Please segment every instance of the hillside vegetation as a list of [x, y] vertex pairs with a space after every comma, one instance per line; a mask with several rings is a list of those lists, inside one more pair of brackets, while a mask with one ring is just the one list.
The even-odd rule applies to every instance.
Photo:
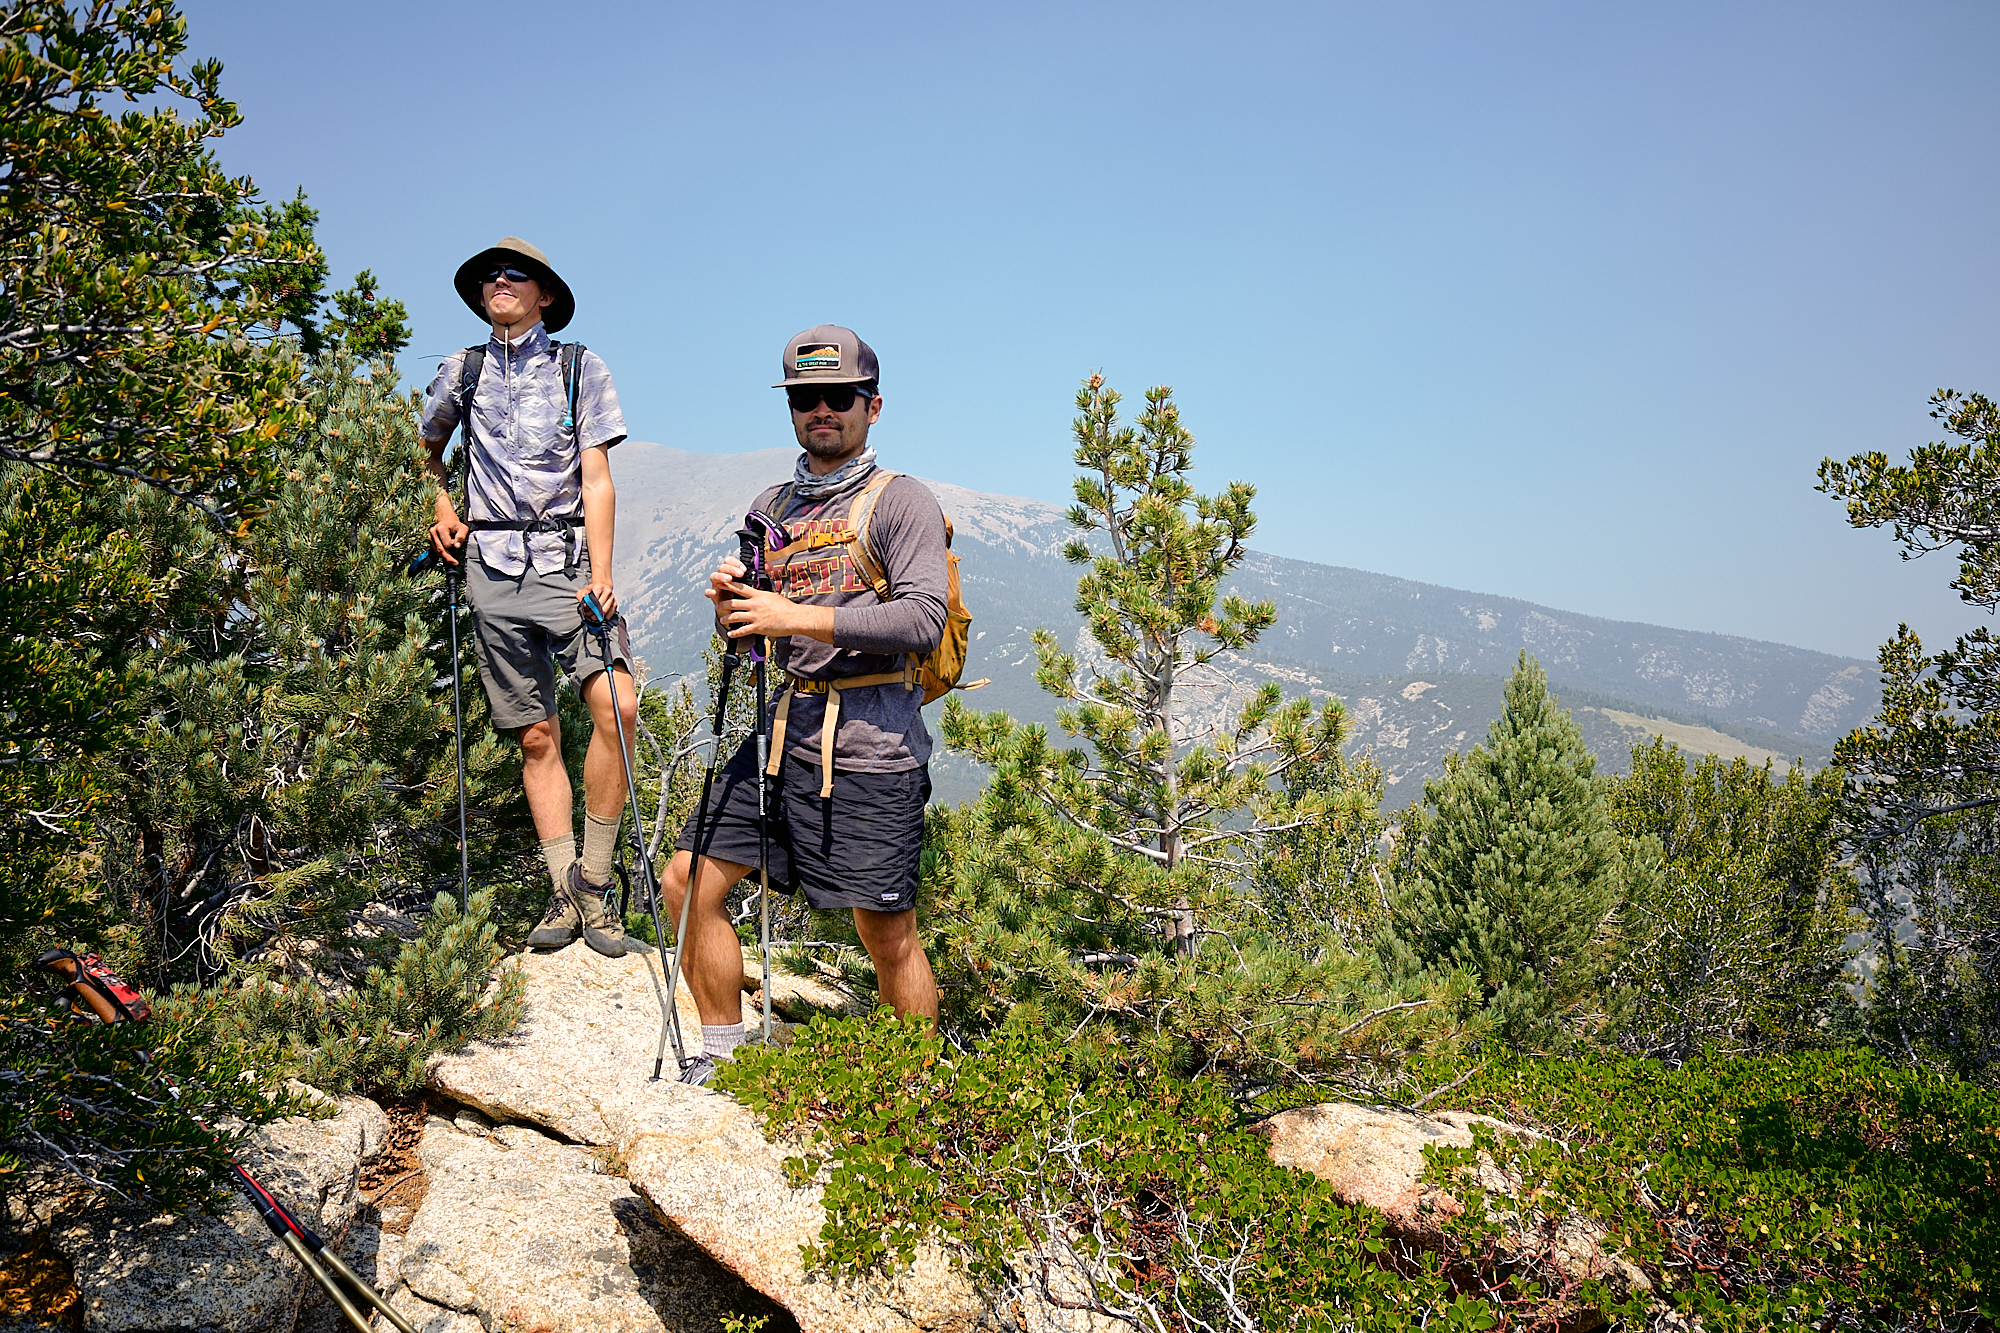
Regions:
[[[1063, 619], [1030, 621], [1040, 585], [980, 571], [967, 596], [1032, 682], [950, 700], [938, 726], [953, 755], [991, 776], [974, 798], [929, 809], [919, 922], [945, 997], [939, 1025], [893, 1018], [846, 918], [782, 912], [783, 966], [828, 985], [861, 1016], [814, 1013], [789, 1048], [751, 1049], [718, 1076], [793, 1152], [792, 1183], [823, 1180], [829, 1223], [805, 1257], [828, 1278], [892, 1269], [933, 1239], [975, 1274], [1025, 1261], [1084, 1275], [1072, 1306], [1138, 1329], [1994, 1329], [2000, 1159], [2000, 745], [1995, 642], [1982, 631], [1934, 654], [1904, 631], [1882, 649], [1882, 704], [1870, 718], [1849, 662], [1683, 635], [1676, 697], [1620, 695], [1663, 639], [1575, 621], [1530, 653], [1510, 603], [1417, 612], [1420, 596], [1368, 623], [1438, 639], [1425, 676], [1368, 627], [1352, 706], [1298, 649], [1302, 586], [1253, 551], [1255, 487], [1195, 488], [1196, 439], [1164, 386], [1131, 419], [1096, 375], [1075, 396], [1075, 497], [1061, 542], [1025, 542], [1026, 511], [970, 516], [964, 530], [1063, 577]], [[305, 197], [270, 205], [219, 167], [211, 143], [238, 121], [171, 6], [16, 1], [0, 10], [0, 525], [9, 537], [0, 587], [0, 949], [19, 982], [0, 995], [0, 1188], [12, 1227], [23, 1195], [83, 1187], [169, 1210], [214, 1200], [228, 1154], [251, 1129], [303, 1105], [288, 1081], [393, 1094], [419, 1087], [433, 1056], [515, 1024], [520, 982], [499, 963], [532, 923], [545, 883], [510, 740], [490, 732], [468, 649], [453, 657], [436, 579], [409, 572], [429, 485], [394, 365], [406, 323], [365, 272], [330, 296]], [[1990, 496], [2000, 495], [2000, 410], [1945, 390], [1933, 404], [1951, 437], [1894, 466], [1880, 453], [1825, 465], [1821, 486], [1913, 549], [1952, 548], [1968, 600], [2000, 604]], [[1451, 1200], [1424, 1244], [1317, 1176], [1276, 1164], [1262, 1130], [1297, 1109], [1338, 1102], [1418, 1113], [1486, 1112], [1466, 1147], [1429, 1149], [1425, 1181]], [[689, 807], [714, 647], [705, 641], [644, 701], [641, 796], [665, 830]], [[1664, 717], [1686, 704], [1695, 661], [1736, 673], [1677, 719], [1753, 743], [1800, 734], [1835, 739], [1831, 765], [1780, 770], [1632, 740], [1614, 713]], [[99, 948], [160, 1010], [145, 1032], [66, 1016], [29, 960], [55, 944]], [[458, 906], [452, 680], [468, 699], [471, 896]], [[1382, 732], [1426, 711], [1436, 771], [1389, 770]], [[634, 542], [655, 589], [714, 533], [686, 513], [684, 544]], [[1580, 1233], [1624, 1264], [1622, 1285], [1575, 1278], [1562, 1248]], [[1450, 682], [1492, 681], [1486, 724], [1464, 722]], [[563, 729], [573, 767], [588, 729], [571, 695]], [[1603, 763], [1598, 727], [1619, 728], [1619, 765]]]

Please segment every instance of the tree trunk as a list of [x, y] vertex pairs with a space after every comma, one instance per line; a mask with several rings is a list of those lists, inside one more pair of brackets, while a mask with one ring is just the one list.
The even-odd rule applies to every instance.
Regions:
[[[1174, 652], [1171, 641], [1167, 646], [1159, 678], [1157, 718], [1168, 739], [1163, 766], [1160, 849], [1170, 873], [1177, 867], [1181, 848], [1179, 840], [1177, 750], [1173, 729]], [[1197, 940], [1195, 919], [1190, 901], [1183, 897], [1174, 902], [1174, 915], [1168, 920], [1168, 937], [1175, 956], [1186, 959], [1194, 955]]]

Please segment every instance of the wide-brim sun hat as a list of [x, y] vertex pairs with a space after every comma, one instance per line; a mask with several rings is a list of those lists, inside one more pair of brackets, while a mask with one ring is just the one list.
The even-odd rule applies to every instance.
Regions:
[[554, 333], [563, 329], [573, 318], [576, 305], [571, 290], [540, 250], [519, 237], [508, 236], [465, 261], [458, 269], [454, 278], [455, 288], [468, 307], [484, 321], [490, 322], [483, 303], [483, 283], [487, 274], [504, 262], [529, 273], [553, 300], [542, 312], [542, 321], [547, 332]]

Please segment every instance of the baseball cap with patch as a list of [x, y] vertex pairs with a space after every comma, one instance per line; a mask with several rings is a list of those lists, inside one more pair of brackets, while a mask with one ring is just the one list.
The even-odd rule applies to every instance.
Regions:
[[851, 330], [840, 326], [821, 325], [797, 334], [787, 341], [782, 359], [783, 380], [772, 387], [782, 388], [803, 383], [831, 383], [856, 384], [879, 379], [877, 359], [872, 349]]

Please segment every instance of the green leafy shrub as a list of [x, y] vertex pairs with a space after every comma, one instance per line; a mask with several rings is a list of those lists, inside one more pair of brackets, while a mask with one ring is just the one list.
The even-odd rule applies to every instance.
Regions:
[[[2000, 1313], [2000, 1203], [2000, 1098], [1971, 1085], [1924, 1071], [1894, 1068], [1863, 1051], [1697, 1061], [1673, 1071], [1647, 1059], [1525, 1060], [1484, 1071], [1461, 1090], [1465, 1105], [1555, 1136], [1511, 1155], [1529, 1188], [1593, 1216], [1610, 1228], [1606, 1242], [1649, 1272], [1660, 1299], [1709, 1330], [1797, 1327], [1889, 1330], [1991, 1328]], [[1620, 1307], [1598, 1293], [1600, 1309], [1638, 1321], [1646, 1315], [1643, 1299]]]
[[1141, 1327], [1201, 1327], [1178, 1311], [1222, 1328], [1490, 1328], [1495, 1322], [1484, 1302], [1456, 1294], [1439, 1261], [1384, 1237], [1380, 1213], [1342, 1203], [1321, 1180], [1273, 1164], [1219, 1079], [1178, 1077], [1146, 1062], [1112, 1075], [1080, 1069], [1035, 1025], [1013, 1021], [974, 1051], [953, 1050], [923, 1021], [899, 1021], [884, 1008], [865, 1020], [815, 1019], [789, 1049], [746, 1049], [717, 1075], [719, 1085], [768, 1117], [770, 1132], [803, 1145], [787, 1169], [800, 1185], [824, 1171], [827, 1221], [807, 1263], [843, 1275], [910, 1261], [923, 1237], [936, 1236], [978, 1276], [990, 1281], [1050, 1282], [1056, 1265], [1100, 1275], [1084, 1303], [1137, 1315]]
[[90, 1186], [171, 1210], [214, 1198], [232, 1154], [261, 1124], [310, 1110], [303, 1096], [281, 1090], [269, 1044], [245, 1044], [233, 1038], [221, 996], [185, 987], [153, 999], [154, 1015], [146, 1024], [102, 1025], [64, 1018], [25, 992], [0, 996], [0, 1195], [33, 1191], [48, 1171], [67, 1172]]
[[[2000, 1100], [1973, 1086], [1848, 1052], [1694, 1061], [1676, 1070], [1642, 1059], [1519, 1059], [1475, 1072], [1459, 1089], [1458, 1103], [1546, 1133], [1530, 1142], [1479, 1134], [1478, 1149], [1431, 1151], [1430, 1176], [1469, 1205], [1433, 1253], [1386, 1234], [1379, 1212], [1342, 1203], [1317, 1177], [1275, 1166], [1219, 1079], [1182, 1077], [1149, 1062], [1114, 1071], [1081, 1063], [1033, 1024], [1008, 1023], [974, 1051], [953, 1050], [921, 1022], [899, 1022], [886, 1009], [865, 1020], [815, 1020], [788, 1050], [744, 1050], [717, 1080], [768, 1119], [767, 1131], [800, 1152], [787, 1165], [795, 1184], [822, 1178], [827, 1222], [806, 1260], [837, 1275], [907, 1262], [930, 1236], [990, 1284], [1046, 1281], [1056, 1265], [1101, 1275], [1085, 1302], [1174, 1328], [1177, 1309], [1222, 1328], [1547, 1328], [1592, 1326], [1599, 1317], [1637, 1330], [1698, 1319], [1704, 1329], [1991, 1329], [2000, 1227]], [[1538, 1258], [1572, 1208], [1605, 1225], [1604, 1246], [1640, 1266], [1655, 1292], [1622, 1297], [1601, 1283], [1569, 1281]], [[1468, 1173], [1481, 1151], [1522, 1180], [1521, 1200], [1483, 1195]]]
[[1863, 920], [1853, 913], [1854, 882], [1840, 862], [1832, 828], [1840, 792], [1840, 775], [1830, 768], [1809, 779], [1797, 768], [1775, 781], [1769, 765], [1691, 756], [1659, 737], [1633, 750], [1632, 772], [1609, 783], [1613, 825], [1632, 838], [1656, 840], [1661, 853], [1661, 874], [1627, 906], [1625, 933], [1630, 944], [1616, 975], [1621, 1006], [1614, 1038], [1622, 1049], [1679, 1063], [1704, 1051], [1737, 1054], [1833, 1045], [1858, 1027], [1846, 984], [1852, 952], [1844, 941]]
[[235, 1026], [249, 1043], [274, 1042], [304, 1081], [333, 1092], [367, 1088], [401, 1093], [420, 1085], [430, 1056], [457, 1049], [470, 1040], [504, 1035], [519, 1019], [523, 982], [517, 970], [501, 970], [499, 986], [488, 995], [487, 988], [502, 957], [492, 916], [492, 891], [475, 893], [463, 915], [451, 894], [437, 896], [419, 938], [404, 945], [390, 967], [372, 966], [360, 986], [332, 995], [310, 979], [294, 979], [284, 985], [259, 977], [246, 978], [233, 992]]

